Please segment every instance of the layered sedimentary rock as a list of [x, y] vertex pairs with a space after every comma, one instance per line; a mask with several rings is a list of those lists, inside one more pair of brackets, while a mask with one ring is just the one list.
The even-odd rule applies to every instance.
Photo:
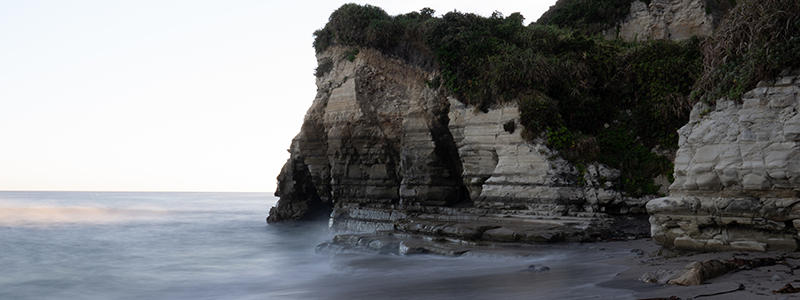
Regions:
[[644, 214], [645, 199], [626, 198], [613, 189], [620, 172], [601, 165], [589, 165], [583, 174], [540, 143], [531, 143], [522, 138], [517, 107], [513, 104], [501, 105], [482, 112], [461, 103], [427, 84], [436, 74], [370, 49], [360, 49], [352, 61], [346, 58], [353, 48], [339, 46], [331, 48], [318, 56], [322, 66], [330, 59], [333, 67], [317, 79], [318, 93], [305, 118], [301, 131], [291, 143], [291, 155], [279, 177], [279, 203], [270, 213], [269, 222], [276, 222], [308, 218], [312, 215], [331, 211], [331, 227], [336, 230], [366, 232], [391, 230], [409, 233], [450, 237], [465, 240], [528, 241], [587, 240], [608, 232], [622, 213]]
[[297, 176], [289, 176], [287, 171], [307, 173], [311, 176], [299, 178], [309, 182], [315, 189], [305, 194], [316, 194], [320, 200], [316, 204], [331, 207], [333, 203], [390, 204], [416, 203], [442, 205], [462, 201], [457, 157], [447, 151], [456, 151], [451, 145], [446, 145], [447, 137], [433, 139], [433, 134], [447, 133], [445, 113], [447, 102], [429, 89], [425, 84], [428, 74], [418, 69], [406, 65], [398, 60], [388, 59], [375, 51], [364, 49], [352, 63], [342, 56], [351, 49], [336, 48], [320, 56], [320, 60], [334, 60], [333, 68], [317, 80], [318, 94], [307, 113], [300, 133], [293, 140], [290, 150], [291, 158], [286, 164], [304, 169], [284, 167], [279, 178], [279, 189], [276, 195], [282, 198], [275, 213], [280, 216], [284, 197], [290, 199], [299, 190], [283, 186], [306, 187], [305, 183], [297, 182]]
[[675, 181], [670, 187], [670, 196], [653, 200], [647, 204], [653, 237], [659, 244], [684, 249], [707, 251], [732, 250], [797, 250], [800, 224], [800, 210], [798, 194], [800, 190], [800, 139], [800, 90], [799, 71], [786, 71], [773, 81], [759, 83], [757, 88], [745, 94], [741, 102], [720, 99], [713, 108], [705, 103], [696, 104], [692, 112], [690, 122], [679, 130], [680, 146], [675, 162]]
[[533, 143], [524, 140], [521, 135], [522, 129], [506, 130], [503, 126], [518, 127], [519, 114], [517, 106], [512, 104], [496, 107], [486, 112], [477, 111], [451, 98], [449, 117], [450, 121], [449, 127], [458, 148], [458, 153], [463, 164], [463, 182], [477, 208], [525, 210], [528, 214], [549, 215], [592, 216], [597, 212], [612, 211], [616, 213], [642, 213], [643, 199], [626, 198], [612, 188], [620, 175], [619, 171], [597, 164], [590, 165], [582, 176], [576, 168], [556, 155], [541, 142]]
[[649, 4], [641, 1], [633, 1], [629, 14], [614, 27], [605, 31], [604, 35], [610, 38], [616, 37], [627, 40], [665, 39], [674, 40], [683, 40], [695, 36], [710, 36], [722, 16], [729, 8], [729, 4], [720, 2], [716, 0], [650, 0]]

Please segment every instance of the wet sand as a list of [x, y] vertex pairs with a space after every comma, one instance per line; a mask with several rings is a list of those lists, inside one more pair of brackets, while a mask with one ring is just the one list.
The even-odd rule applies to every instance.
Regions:
[[[476, 275], [460, 276], [460, 280], [471, 278], [476, 282], [495, 282], [484, 287], [496, 289], [507, 286], [511, 281], [523, 285], [537, 285], [526, 299], [709, 299], [800, 299], [800, 293], [774, 293], [789, 284], [800, 289], [800, 269], [796, 276], [793, 269], [800, 264], [800, 253], [772, 252], [722, 252], [712, 253], [676, 252], [660, 247], [651, 238], [645, 238], [589, 243], [538, 244], [500, 243], [455, 243], [439, 239], [425, 239], [418, 236], [404, 234], [395, 237], [408, 245], [428, 249], [425, 253], [444, 255], [457, 253], [478, 258], [518, 258], [509, 265], [495, 271], [489, 276]], [[740, 260], [771, 259], [773, 264], [747, 269], [741, 268], [707, 280], [701, 284], [693, 286], [685, 286], [642, 282], [642, 275], [660, 270], [672, 272], [666, 279], [683, 272], [688, 264], [715, 259], [723, 262], [735, 258]], [[354, 249], [359, 245], [366, 244], [388, 238], [384, 235], [366, 234], [357, 234], [358, 239], [343, 239], [340, 245]], [[580, 287], [595, 286], [567, 295], [559, 289], [547, 289], [554, 286], [569, 289]], [[536, 268], [546, 266], [548, 270], [539, 272]], [[778, 260], [787, 264], [774, 264]]]
[[[660, 269], [673, 270], [683, 270], [686, 265], [693, 262], [712, 259], [727, 260], [735, 257], [744, 259], [767, 258], [776, 258], [782, 255], [793, 256], [792, 253], [780, 252], [729, 252], [707, 253], [685, 253], [679, 254], [663, 250], [650, 239], [636, 239], [638, 240], [600, 243], [597, 245], [610, 249], [640, 249], [644, 251], [644, 255], [632, 255], [609, 259], [601, 262], [611, 265], [620, 265], [629, 267], [611, 280], [597, 285], [605, 287], [629, 289], [633, 291], [635, 299], [668, 298], [674, 296], [684, 299], [800, 299], [800, 293], [788, 294], [772, 293], [790, 283], [796, 287], [800, 287], [800, 274], [800, 270], [793, 275], [789, 266], [781, 264], [760, 267], [748, 270], [734, 271], [707, 281], [701, 285], [693, 286], [668, 285], [653, 283], [644, 283], [638, 279], [647, 272]], [[786, 262], [793, 266], [800, 266], [800, 259], [787, 258]], [[711, 295], [734, 290], [738, 291], [717, 295]], [[743, 290], [737, 290], [741, 285], [745, 286]]]

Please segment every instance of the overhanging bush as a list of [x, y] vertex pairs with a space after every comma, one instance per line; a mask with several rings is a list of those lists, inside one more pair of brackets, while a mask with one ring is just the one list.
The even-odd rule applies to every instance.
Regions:
[[717, 29], [713, 37], [703, 43], [702, 50], [704, 55], [703, 74], [696, 87], [694, 98], [713, 104], [717, 99], [726, 98], [733, 100], [740, 100], [744, 92], [754, 88], [759, 81], [774, 77], [784, 68], [800, 68], [800, 4], [795, 0], [762, 0], [758, 1], [748, 0], [742, 2], [731, 11]]

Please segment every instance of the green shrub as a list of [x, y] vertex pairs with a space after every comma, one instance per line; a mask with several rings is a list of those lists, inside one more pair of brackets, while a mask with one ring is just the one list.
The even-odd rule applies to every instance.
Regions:
[[363, 6], [351, 3], [343, 5], [331, 14], [329, 21], [324, 28], [314, 32], [315, 37], [314, 46], [317, 52], [320, 53], [335, 43], [350, 45], [367, 45], [370, 40], [375, 38], [376, 33], [376, 29], [382, 29], [379, 24], [383, 24], [391, 18], [383, 9], [367, 4]]
[[777, 76], [783, 68], [800, 68], [800, 5], [794, 0], [763, 0], [761, 1], [744, 1], [731, 10], [717, 29], [714, 36], [701, 44], [704, 57], [704, 73], [695, 87], [694, 98], [713, 104], [717, 99], [726, 98], [733, 100], [740, 100], [744, 92], [754, 88], [759, 81]]
[[344, 58], [351, 62], [352, 62], [355, 60], [356, 56], [359, 52], [359, 49], [357, 48], [353, 48], [353, 49], [344, 53]]
[[621, 177], [617, 183], [619, 188], [630, 196], [634, 197], [655, 194], [659, 188], [652, 179], [657, 175], [672, 173], [672, 165], [670, 160], [665, 157], [655, 154], [647, 147], [636, 141], [636, 135], [630, 128], [630, 119], [622, 118], [622, 120], [613, 124], [606, 130], [597, 135], [600, 151], [597, 160], [621, 171]]
[[[577, 29], [592, 34], [611, 27], [619, 20], [629, 13], [631, 4], [634, 0], [558, 0], [555, 5], [541, 16], [537, 23], [544, 25], [555, 25], [561, 27], [567, 27]], [[645, 0], [645, 4], [649, 4], [650, 0]]]
[[694, 38], [683, 42], [673, 42], [658, 40], [645, 42], [635, 47], [626, 55], [623, 73], [630, 75], [627, 80], [630, 84], [629, 93], [629, 98], [632, 102], [634, 111], [635, 133], [647, 147], [661, 146], [667, 148], [677, 149], [677, 130], [686, 123], [693, 104], [690, 97], [693, 85], [699, 77], [702, 71], [702, 56], [699, 50], [699, 39]]
[[555, 101], [545, 95], [538, 93], [531, 94], [520, 97], [518, 103], [520, 114], [520, 123], [524, 126], [527, 138], [531, 139], [546, 131], [547, 127], [563, 127], [562, 122]]
[[412, 12], [404, 15], [390, 16], [382, 9], [368, 4], [360, 5], [351, 3], [343, 5], [332, 13], [327, 24], [321, 29], [315, 31], [313, 45], [317, 53], [321, 53], [334, 45], [344, 45], [369, 47], [391, 55], [397, 56], [423, 68], [430, 69], [434, 66], [434, 59], [424, 41], [425, 32], [435, 18], [433, 18], [434, 9], [424, 8], [418, 12]]
[[317, 77], [321, 77], [332, 70], [333, 66], [333, 60], [329, 58], [326, 58], [321, 60], [318, 64], [317, 68], [315, 70], [315, 76]]

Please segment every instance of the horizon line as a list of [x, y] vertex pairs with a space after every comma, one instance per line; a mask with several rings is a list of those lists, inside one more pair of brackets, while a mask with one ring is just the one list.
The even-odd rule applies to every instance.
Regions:
[[114, 193], [112, 192], [121, 193], [119, 192], [128, 193], [138, 193], [136, 192], [145, 193], [263, 193], [272, 194], [274, 197], [274, 192], [262, 191], [191, 191], [187, 190], [179, 191], [180, 190], [172, 191], [154, 190], [150, 191], [138, 190], [20, 190], [0, 189], [0, 192], [91, 192], [100, 193], [105, 192]]

